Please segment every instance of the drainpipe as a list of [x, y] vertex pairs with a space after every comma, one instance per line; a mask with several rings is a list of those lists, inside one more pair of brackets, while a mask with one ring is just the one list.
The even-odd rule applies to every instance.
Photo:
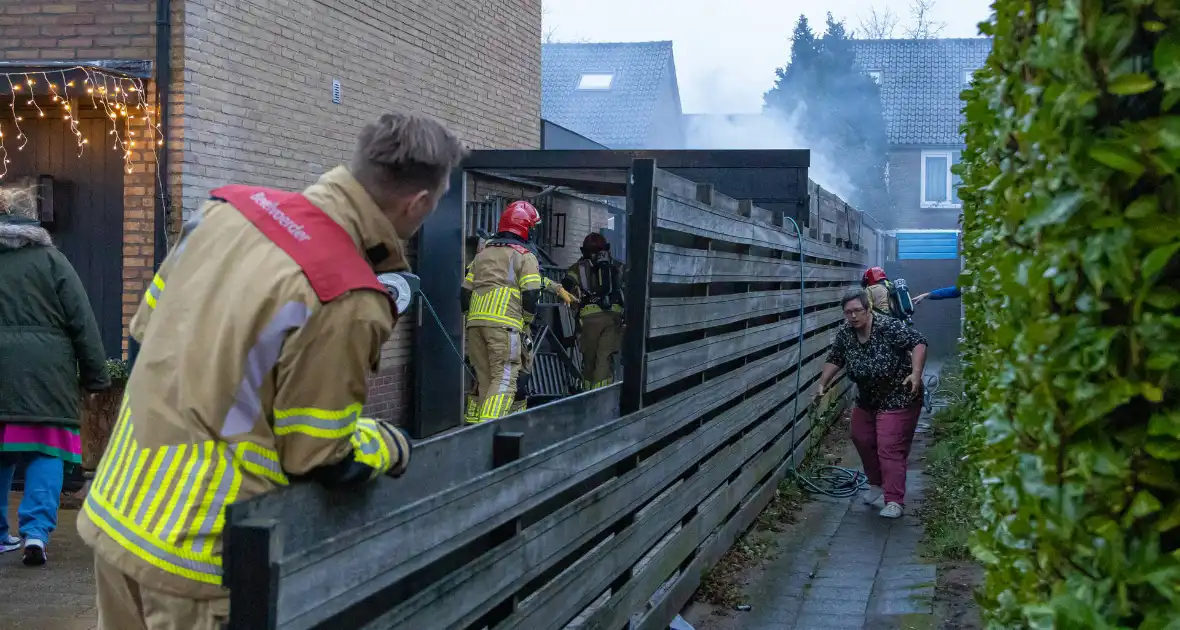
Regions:
[[[157, 272], [167, 254], [168, 244], [168, 202], [170, 198], [169, 158], [170, 152], [170, 104], [171, 68], [171, 17], [170, 0], [157, 0], [156, 33], [155, 83], [157, 105], [157, 122], [160, 128], [162, 144], [157, 149], [157, 182], [154, 209], [154, 253], [153, 270]], [[129, 341], [128, 363], [134, 364], [140, 346], [132, 337]]]

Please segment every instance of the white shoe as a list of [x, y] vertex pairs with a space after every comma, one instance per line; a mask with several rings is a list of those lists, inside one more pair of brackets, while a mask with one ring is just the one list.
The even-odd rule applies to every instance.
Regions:
[[861, 499], [865, 505], [872, 505], [879, 504], [880, 507], [884, 507], [883, 496], [883, 488], [876, 486], [871, 486], [861, 494]]
[[895, 519], [899, 518], [903, 516], [904, 510], [902, 505], [896, 502], [890, 502], [880, 511], [879, 515], [884, 518]]
[[13, 535], [9, 535], [4, 539], [0, 541], [0, 553], [6, 553], [20, 549], [22, 545], [22, 539]]
[[45, 543], [38, 539], [30, 539], [25, 541], [22, 563], [27, 566], [41, 566], [46, 564], [47, 560], [47, 554], [45, 550]]

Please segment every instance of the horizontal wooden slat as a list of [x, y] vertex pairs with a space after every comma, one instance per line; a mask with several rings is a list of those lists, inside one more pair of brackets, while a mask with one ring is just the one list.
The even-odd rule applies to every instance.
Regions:
[[[789, 313], [798, 309], [801, 293], [797, 290], [781, 290], [699, 297], [673, 298], [654, 298], [650, 301], [649, 326], [649, 337], [654, 337], [708, 328], [744, 320], [782, 313]], [[804, 289], [803, 304], [808, 307], [820, 304], [837, 302], [846, 290], [842, 288]]]
[[[396, 503], [387, 503], [389, 512], [353, 529], [324, 533], [320, 543], [287, 560], [282, 565], [283, 582], [278, 609], [283, 628], [310, 628], [372, 594], [525, 513], [554, 496], [594, 476], [763, 381], [793, 367], [799, 349], [792, 347], [654, 406], [609, 423], [458, 486], [402, 508]], [[305, 504], [304, 522], [341, 508], [330, 495], [313, 504]]]
[[[698, 534], [696, 538], [702, 541], [696, 549], [696, 556], [671, 583], [667, 583], [668, 571], [643, 571], [637, 578], [646, 582], [638, 591], [661, 589], [661, 596], [653, 602], [641, 601], [631, 606], [637, 618], [630, 627], [639, 630], [663, 630], [685, 605], [699, 586], [703, 577], [750, 527], [774, 496], [780, 484], [806, 455], [811, 443], [801, 442], [765, 481], [744, 497], [735, 515], [724, 523], [713, 522], [711, 528], [706, 526], [694, 528], [691, 521], [660, 553], [667, 559], [662, 562], [652, 561], [648, 566], [654, 569], [671, 565], [674, 558], [686, 559], [688, 542], [680, 546], [675, 543], [682, 537], [692, 537], [683, 530]], [[850, 397], [850, 387], [840, 393], [841, 409], [846, 408]], [[696, 520], [706, 513], [703, 508], [698, 510]], [[812, 429], [808, 418], [808, 433]], [[702, 531], [709, 532], [704, 536], [700, 535]]]
[[230, 522], [251, 518], [273, 518], [280, 523], [300, 525], [285, 527], [282, 536], [285, 557], [297, 551], [320, 546], [325, 537], [356, 528], [387, 516], [394, 510], [475, 478], [492, 470], [492, 443], [494, 435], [501, 432], [523, 433], [522, 454], [528, 455], [603, 424], [605, 419], [617, 417], [620, 385], [614, 384], [522, 412], [427, 439], [415, 444], [409, 468], [400, 479], [381, 478], [361, 492], [344, 493], [313, 483], [297, 484], [230, 507]]
[[[725, 252], [700, 250], [657, 243], [653, 248], [652, 281], [659, 283], [761, 282], [798, 282], [801, 278], [798, 262], [772, 258]], [[858, 282], [864, 270], [857, 267], [838, 267], [804, 262], [802, 281], [843, 282]]]
[[[646, 390], [650, 391], [745, 355], [796, 339], [800, 333], [800, 325], [798, 317], [782, 321], [724, 334], [649, 353], [646, 374], [647, 379]], [[804, 333], [818, 329], [840, 320], [843, 314], [838, 307], [808, 314], [804, 317], [803, 328]], [[806, 352], [816, 352], [826, 347], [830, 342], [825, 336], [809, 339], [805, 344]]]
[[[798, 447], [811, 428], [811, 417], [804, 417], [801, 422], [807, 423], [794, 435], [787, 433], [775, 439], [765, 452], [749, 461], [734, 481], [714, 488], [706, 495], [696, 494], [690, 507], [696, 507], [696, 515], [681, 526], [679, 521], [689, 510], [680, 511], [668, 525], [679, 526], [671, 538], [663, 541], [661, 548], [646, 561], [644, 566], [598, 610], [579, 626], [579, 630], [606, 630], [622, 627], [636, 613], [640, 613], [652, 595], [703, 542], [717, 534], [717, 527], [726, 524], [727, 517], [737, 505], [749, 505], [757, 501], [759, 493], [750, 494], [757, 487], [776, 487], [787, 471], [797, 466], [803, 454]], [[646, 531], [656, 541], [660, 541], [674, 529], [649, 518], [635, 522], [635, 526]], [[750, 519], [736, 534], [740, 536], [765, 505], [764, 501], [752, 514]], [[788, 418], [782, 418], [775, 424], [781, 428], [789, 425]], [[784, 410], [779, 416], [789, 416], [789, 410]], [[760, 484], [769, 474], [772, 478]]]
[[[778, 384], [754, 396], [705, 425], [700, 430], [654, 454], [626, 475], [612, 480], [523, 531], [519, 537], [431, 587], [369, 625], [372, 629], [395, 627], [464, 627], [474, 622], [495, 605], [603, 531], [659, 494], [721, 443], [742, 432], [768, 412], [795, 397], [794, 380]], [[784, 427], [788, 418], [776, 416], [744, 437], [741, 443], [726, 450], [734, 455], [708, 468], [712, 476], [701, 487], [688, 493], [694, 502], [713, 489]], [[562, 611], [576, 610], [569, 602], [545, 597], [543, 593], [529, 598], [529, 609], [535, 611], [544, 598], [548, 612], [525, 623], [522, 627], [541, 628], [544, 621], [555, 624]], [[811, 364], [811, 376], [818, 374], [819, 364]], [[594, 597], [594, 593], [580, 592], [577, 597]], [[576, 583], [584, 587], [587, 583], [583, 578]], [[605, 555], [601, 549], [593, 554]]]
[[[657, 227], [736, 244], [763, 247], [793, 253], [799, 253], [800, 241], [793, 228], [782, 228], [751, 218], [744, 217], [661, 189], [657, 201]], [[864, 253], [814, 240], [804, 234], [802, 245], [804, 254], [813, 257], [857, 264], [864, 263]]]

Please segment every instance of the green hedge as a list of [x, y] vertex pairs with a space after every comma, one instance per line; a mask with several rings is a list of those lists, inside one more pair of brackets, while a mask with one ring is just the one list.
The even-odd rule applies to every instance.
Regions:
[[994, 50], [965, 96], [967, 116], [963, 176], [968, 408], [980, 430], [985, 525], [971, 545], [988, 572], [982, 599], [992, 628], [1180, 628], [1180, 317], [1180, 203], [1177, 178], [1180, 149], [1180, 1], [1137, 0], [995, 0], [993, 20], [983, 28], [994, 37]]

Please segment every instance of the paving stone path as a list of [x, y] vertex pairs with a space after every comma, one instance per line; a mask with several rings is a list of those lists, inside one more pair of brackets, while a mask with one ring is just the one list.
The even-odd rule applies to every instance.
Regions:
[[[768, 566], [761, 581], [750, 588], [752, 611], [741, 613], [740, 630], [924, 630], [936, 628], [932, 610], [937, 566], [922, 558], [918, 547], [924, 531], [915, 511], [921, 504], [926, 477], [922, 473], [922, 457], [927, 445], [927, 434], [919, 433], [910, 460], [905, 516], [894, 521], [878, 517], [878, 509], [864, 505], [857, 499], [836, 499], [819, 495], [808, 507], [807, 535], [786, 542], [775, 560]], [[844, 462], [859, 462], [853, 450]]]
[[[0, 555], [0, 630], [94, 630], [97, 626], [93, 578], [93, 554], [79, 537], [76, 528], [77, 510], [60, 510], [57, 529], [52, 535], [48, 549], [49, 565], [42, 567], [30, 568], [22, 565], [20, 551]], [[9, 524], [15, 532], [17, 525], [16, 507], [22, 497], [18, 492], [10, 495]]]

